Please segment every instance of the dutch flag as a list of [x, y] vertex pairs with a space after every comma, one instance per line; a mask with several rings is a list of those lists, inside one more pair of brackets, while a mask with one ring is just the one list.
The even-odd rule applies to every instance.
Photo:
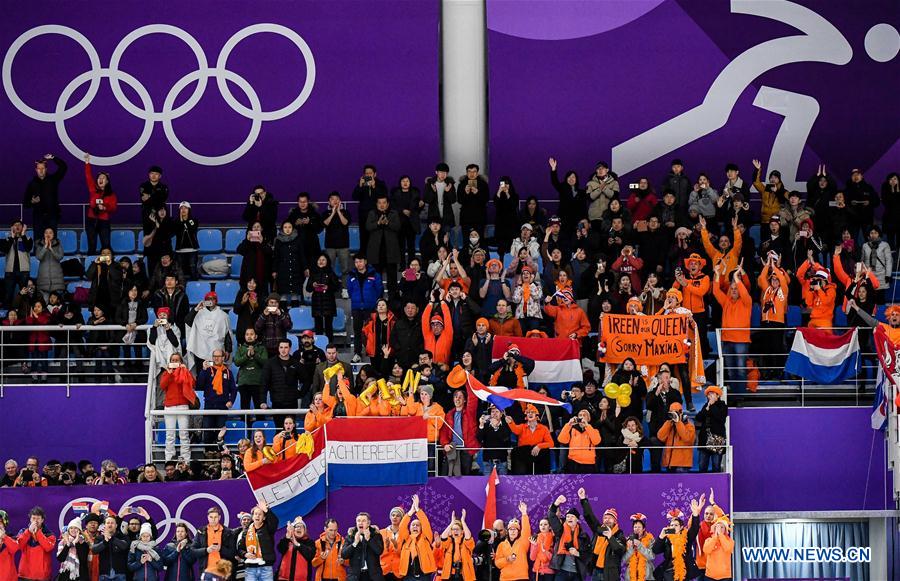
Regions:
[[857, 375], [860, 364], [860, 354], [858, 336], [858, 329], [855, 328], [840, 335], [833, 335], [830, 331], [811, 328], [798, 328], [786, 364], [786, 371], [814, 383], [829, 385], [840, 383]]

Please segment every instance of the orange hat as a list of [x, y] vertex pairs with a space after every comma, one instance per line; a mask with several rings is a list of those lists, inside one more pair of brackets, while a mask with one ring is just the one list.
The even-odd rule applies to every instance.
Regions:
[[682, 411], [683, 407], [681, 403], [676, 401], [672, 402], [669, 406], [669, 411]]
[[486, 326], [489, 326], [489, 320], [483, 317], [481, 317], [476, 320], [476, 325], [483, 324]]
[[697, 253], [691, 253], [684, 261], [685, 267], [689, 267], [690, 262], [694, 262], [694, 261], [698, 262], [701, 269], [705, 267], [707, 263], [707, 261]]
[[885, 317], [889, 317], [894, 314], [900, 314], [900, 305], [896, 304], [891, 304], [893, 305], [888, 306], [885, 311]]
[[681, 303], [683, 299], [683, 297], [682, 293], [678, 289], [672, 288], [667, 291], [666, 296], [671, 296], [676, 298], [679, 303]]
[[628, 310], [628, 306], [634, 304], [636, 307], [638, 312], [643, 312], [643, 305], [639, 298], [635, 296], [633, 296], [628, 299], [626, 306], [626, 311]]
[[491, 258], [493, 259], [488, 260], [486, 264], [486, 269], [489, 271], [492, 265], [496, 266], [498, 270], [502, 270], [503, 266], [501, 261], [495, 258]]
[[535, 405], [528, 403], [525, 407], [525, 414], [531, 413], [538, 414], [538, 410]]
[[527, 332], [525, 336], [527, 338], [548, 338], [547, 333], [539, 329], [534, 329]]
[[532, 274], [536, 273], [535, 272], [534, 268], [532, 266], [525, 264], [527, 265], [522, 266], [522, 272], [527, 271], [531, 273]]
[[723, 390], [721, 387], [714, 385], [711, 385], [707, 386], [705, 391], [708, 395], [708, 393], [713, 393], [717, 394], [720, 398], [723, 396]]
[[675, 519], [684, 520], [684, 514], [681, 510], [677, 508], [673, 508], [666, 513], [666, 517], [671, 520], [671, 519]]

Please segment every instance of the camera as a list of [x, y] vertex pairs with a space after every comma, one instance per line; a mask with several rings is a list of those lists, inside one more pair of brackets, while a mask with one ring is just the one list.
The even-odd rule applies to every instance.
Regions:
[[33, 481], [35, 471], [28, 469], [22, 471], [20, 476], [23, 483], [29, 482]]
[[168, 368], [171, 369], [177, 369], [180, 365], [180, 363], [176, 362], [171, 362], [168, 364]]
[[261, 200], [261, 196], [259, 193], [255, 193], [254, 192], [253, 197], [255, 201], [259, 201]]
[[675, 529], [672, 527], [666, 527], [663, 532], [667, 535], [671, 535], [675, 534]]
[[673, 421], [677, 421], [680, 419], [680, 415], [678, 411], [673, 411], [668, 413], [669, 418]]
[[104, 478], [110, 479], [111, 478], [115, 478], [116, 474], [116, 471], [112, 470], [105, 470], [103, 474], [104, 474]]
[[763, 307], [763, 312], [766, 313], [774, 309], [774, 302], [772, 301], [766, 301]]
[[372, 177], [370, 176], [364, 176], [363, 180], [364, 180], [365, 183], [371, 183], [372, 181]]
[[733, 186], [729, 188], [729, 192], [732, 194], [738, 194], [740, 191], [739, 187]]
[[204, 300], [203, 302], [203, 306], [205, 307], [209, 307], [213, 306], [213, 304], [211, 300]]

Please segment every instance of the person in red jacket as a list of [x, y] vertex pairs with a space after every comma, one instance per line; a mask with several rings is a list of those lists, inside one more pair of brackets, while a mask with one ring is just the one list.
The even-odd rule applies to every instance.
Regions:
[[[29, 332], [29, 349], [28, 353], [31, 366], [31, 377], [33, 382], [46, 382], [48, 366], [47, 360], [52, 344], [49, 332], [40, 330]], [[25, 325], [41, 326], [50, 324], [50, 316], [42, 298], [38, 298], [32, 305], [30, 314], [25, 319]]]
[[7, 581], [13, 581], [17, 579], [17, 574], [15, 560], [15, 555], [19, 550], [19, 546], [14, 538], [6, 534], [6, 528], [9, 522], [7, 513], [0, 509], [0, 580]]
[[96, 240], [99, 235], [100, 241], [100, 248], [110, 248], [111, 230], [110, 223], [111, 215], [117, 210], [117, 198], [111, 186], [108, 172], [102, 172], [94, 179], [90, 163], [90, 155], [85, 153], [85, 177], [90, 196], [87, 211], [87, 220], [85, 226], [88, 243], [88, 254], [93, 255], [97, 252]]
[[445, 415], [439, 438], [444, 451], [444, 464], [449, 475], [468, 475], [471, 469], [472, 461], [479, 448], [477, 433], [478, 422], [477, 415], [479, 401], [466, 382], [465, 388], [456, 389], [453, 394], [454, 407], [447, 411]]
[[34, 581], [50, 581], [52, 573], [53, 552], [55, 548], [56, 537], [44, 524], [45, 514], [42, 508], [36, 506], [29, 511], [30, 526], [21, 530], [17, 538], [19, 549], [22, 553], [19, 564], [18, 575], [19, 579]]

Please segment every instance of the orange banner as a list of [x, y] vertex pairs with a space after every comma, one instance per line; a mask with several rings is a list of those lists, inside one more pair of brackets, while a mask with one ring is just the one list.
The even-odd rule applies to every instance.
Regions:
[[599, 359], [607, 363], [620, 363], [627, 358], [632, 358], [639, 365], [659, 365], [663, 363], [684, 363], [688, 352], [688, 347], [685, 342], [689, 332], [689, 323], [687, 315], [625, 315], [603, 314], [599, 341], [606, 347], [606, 354]]

